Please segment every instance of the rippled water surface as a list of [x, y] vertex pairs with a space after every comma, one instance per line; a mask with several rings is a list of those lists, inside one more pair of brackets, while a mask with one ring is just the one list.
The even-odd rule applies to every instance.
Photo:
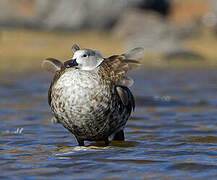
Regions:
[[47, 102], [47, 91], [51, 77], [47, 74], [23, 75], [19, 77], [1, 77], [0, 90], [0, 178], [3, 179], [146, 179], [203, 179], [207, 178], [212, 179], [217, 179], [217, 70], [213, 69], [210, 70], [156, 69], [141, 70], [132, 74], [135, 79], [135, 83], [132, 89], [136, 99], [136, 109], [131, 118], [128, 122], [126, 130], [126, 142], [112, 142], [110, 146], [104, 148], [103, 143], [86, 142], [86, 147], [78, 147], [74, 137], [60, 125], [55, 125], [50, 122], [51, 114]]

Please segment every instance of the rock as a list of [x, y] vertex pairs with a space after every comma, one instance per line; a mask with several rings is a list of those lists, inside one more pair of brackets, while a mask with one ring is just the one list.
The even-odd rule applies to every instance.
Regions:
[[0, 3], [1, 10], [0, 13], [0, 26], [15, 26], [34, 27], [46, 29], [71, 29], [75, 30], [85, 28], [106, 28], [110, 26], [115, 23], [125, 9], [129, 7], [138, 7], [143, 0], [117, 0], [113, 1], [103, 0], [60, 0], [30, 0], [32, 1], [24, 0], [15, 0], [11, 1], [5, 0], [1, 0]]
[[139, 11], [135, 9], [130, 10], [126, 11], [120, 19], [119, 23], [115, 27], [112, 32], [114, 38], [120, 38], [127, 37], [127, 41], [126, 45], [127, 49], [134, 48], [132, 47], [140, 46], [144, 47], [146, 52], [153, 54], [154, 53], [167, 53], [171, 51], [176, 51], [185, 47], [182, 43], [181, 38], [183, 36], [181, 32], [165, 18], [155, 13], [149, 12]]
[[215, 31], [217, 35], [217, 1], [215, 0], [182, 0], [178, 1], [171, 1], [171, 13], [169, 14], [169, 18], [173, 24], [180, 26], [192, 24], [196, 22], [203, 26], [201, 29], [205, 27], [207, 27], [214, 30]]
[[[91, 28], [93, 29], [106, 28], [112, 25], [122, 12], [128, 5], [127, 3], [123, 3], [123, 1], [122, 0], [118, 0], [114, 3], [113, 1], [93, 0], [90, 1], [86, 0], [72, 0], [70, 1], [66, 0], [62, 0], [56, 5], [55, 10], [54, 10], [50, 13], [48, 17], [43, 20], [43, 24], [49, 28], [68, 29], [78, 29]], [[136, 3], [138, 0], [134, 2]]]
[[112, 27], [117, 21], [121, 15], [126, 9], [131, 8], [151, 9], [163, 13], [168, 6], [168, 0], [161, 0], [159, 7], [159, 0], [60, 0], [9, 0], [1, 0], [0, 3], [1, 10], [0, 13], [0, 26], [25, 27], [32, 27], [46, 29], [61, 29], [68, 30], [93, 29], [108, 29]]
[[[199, 20], [200, 19], [209, 12], [212, 5], [210, 0], [178, 0], [176, 1], [171, 1], [171, 11], [169, 15], [169, 18], [171, 22], [177, 25], [187, 25]], [[217, 0], [213, 0], [215, 1]]]
[[49, 13], [48, 9], [52, 9], [52, 5], [51, 1], [47, 0], [33, 0], [29, 1], [25, 0], [15, 0], [11, 1], [5, 0], [1, 0], [0, 3], [1, 10], [0, 13], [0, 26], [5, 27], [34, 27], [41, 28], [42, 26], [42, 22], [41, 20], [49, 14]]
[[112, 34], [114, 38], [127, 38], [126, 47], [128, 50], [134, 47], [141, 46], [145, 48], [146, 54], [167, 54], [171, 52], [176, 52], [184, 49], [185, 50], [186, 48], [183, 42], [184, 39], [196, 35], [198, 31], [198, 25], [199, 24], [195, 23], [184, 25], [180, 27], [170, 22], [170, 20], [156, 13], [151, 12], [147, 12], [136, 9], [130, 9], [125, 11], [117, 24], [113, 29]]

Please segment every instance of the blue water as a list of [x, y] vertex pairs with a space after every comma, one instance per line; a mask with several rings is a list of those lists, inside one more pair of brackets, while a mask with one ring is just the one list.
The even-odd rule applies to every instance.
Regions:
[[0, 83], [0, 179], [121, 179], [217, 179], [217, 69], [184, 69], [144, 69], [131, 74], [135, 79], [135, 85], [131, 88], [136, 100], [136, 109], [128, 123], [126, 129], [126, 142], [112, 142], [110, 146], [104, 148], [103, 143], [86, 142], [86, 147], [78, 147], [76, 141], [72, 135], [60, 125], [55, 125], [50, 122], [51, 113], [47, 103], [47, 93], [51, 77], [50, 75], [38, 73], [30, 74], [21, 74], [18, 76], [1, 76]]

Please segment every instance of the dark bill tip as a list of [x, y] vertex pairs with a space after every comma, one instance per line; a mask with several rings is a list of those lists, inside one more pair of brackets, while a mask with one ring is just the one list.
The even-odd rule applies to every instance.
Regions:
[[78, 66], [78, 64], [75, 59], [70, 59], [72, 60], [65, 61], [64, 64], [65, 67], [68, 68], [76, 66]]

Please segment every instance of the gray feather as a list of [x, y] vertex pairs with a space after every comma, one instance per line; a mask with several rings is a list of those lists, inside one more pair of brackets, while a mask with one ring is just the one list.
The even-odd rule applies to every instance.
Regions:
[[144, 48], [142, 47], [139, 47], [135, 48], [131, 50], [130, 50], [127, 52], [123, 54], [122, 55], [126, 57], [126, 59], [140, 60], [140, 59], [144, 58]]
[[60, 61], [56, 59], [52, 58], [47, 58], [42, 62], [41, 66], [42, 64], [42, 68], [49, 72], [55, 73], [56, 72], [61, 70], [63, 66], [63, 63]]

